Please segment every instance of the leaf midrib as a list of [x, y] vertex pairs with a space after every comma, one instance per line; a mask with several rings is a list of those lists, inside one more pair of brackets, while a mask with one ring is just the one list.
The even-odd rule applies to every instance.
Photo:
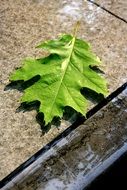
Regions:
[[62, 84], [62, 82], [64, 79], [64, 77], [66, 73], [70, 60], [73, 52], [75, 41], [75, 37], [73, 37], [72, 42], [71, 46], [72, 44], [72, 49], [70, 53], [70, 55], [68, 59], [67, 63], [62, 76], [60, 82], [57, 92], [51, 107], [51, 110], [50, 115], [52, 113], [54, 104], [57, 97], [59, 93], [60, 88]]

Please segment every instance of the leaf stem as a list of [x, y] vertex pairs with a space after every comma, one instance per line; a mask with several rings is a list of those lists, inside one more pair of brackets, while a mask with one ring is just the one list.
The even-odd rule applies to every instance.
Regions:
[[74, 27], [73, 34], [74, 37], [76, 37], [78, 29], [79, 29], [80, 25], [80, 21], [77, 21]]

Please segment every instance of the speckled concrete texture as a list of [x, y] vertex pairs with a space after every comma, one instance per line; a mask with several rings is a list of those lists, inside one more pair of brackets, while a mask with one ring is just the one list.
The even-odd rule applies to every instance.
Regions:
[[127, 22], [127, 1], [125, 0], [95, 0], [93, 1], [99, 4], [99, 5], [105, 8], [118, 16], [126, 20]]
[[119, 96], [115, 98], [102, 109], [97, 112], [94, 116], [89, 119], [82, 125], [72, 132], [66, 137], [59, 142], [52, 148], [44, 154], [30, 166], [3, 188], [2, 190], [59, 190], [80, 190], [89, 184], [90, 180], [96, 176], [100, 172], [104, 170], [107, 166], [112, 164], [115, 159], [117, 159], [121, 153], [119, 152], [127, 151], [127, 132], [127, 87]]
[[9, 82], [9, 75], [15, 68], [21, 66], [21, 60], [26, 57], [38, 57], [46, 53], [34, 48], [38, 43], [38, 42], [57, 37], [59, 33], [71, 33], [74, 25], [77, 20], [81, 20], [81, 25], [78, 36], [90, 42], [94, 51], [102, 60], [103, 64], [102, 68], [105, 72], [105, 77], [107, 78], [109, 89], [109, 93], [113, 91], [126, 81], [127, 69], [127, 49], [126, 45], [127, 37], [127, 26], [125, 23], [92, 4], [82, 0], [77, 1], [75, 0], [62, 1], [58, 0], [1, 0], [0, 3], [0, 75], [0, 180], [4, 177], [32, 155], [39, 149], [50, 141], [68, 126], [68, 122], [63, 122], [60, 128], [58, 129], [54, 127], [48, 133], [41, 137], [41, 129], [35, 118], [36, 114], [35, 110], [27, 112], [16, 112], [16, 110], [19, 106], [22, 93], [17, 90], [10, 90], [4, 91], [5, 87]]

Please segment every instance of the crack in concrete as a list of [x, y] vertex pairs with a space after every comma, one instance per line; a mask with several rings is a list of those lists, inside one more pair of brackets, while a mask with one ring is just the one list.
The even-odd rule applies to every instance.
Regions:
[[127, 23], [127, 20], [126, 20], [123, 18], [112, 12], [99, 4], [92, 0], [86, 0], [89, 2], [99, 7], [103, 10], [107, 12], [118, 19], [126, 23]]

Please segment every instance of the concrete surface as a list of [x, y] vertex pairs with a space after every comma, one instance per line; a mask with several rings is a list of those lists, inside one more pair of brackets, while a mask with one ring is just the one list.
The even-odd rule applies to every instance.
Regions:
[[72, 132], [65, 138], [64, 138], [59, 142], [52, 148], [44, 154], [14, 179], [3, 188], [2, 190], [61, 190], [81, 190], [85, 187], [98, 175], [114, 162], [121, 155], [127, 150], [127, 87], [119, 96], [115, 98], [102, 109], [89, 119]]
[[105, 8], [118, 16], [126, 20], [127, 22], [127, 1], [125, 0], [92, 0], [97, 3], [101, 6]]
[[62, 121], [62, 123], [59, 129], [53, 127], [48, 133], [41, 137], [41, 129], [35, 118], [36, 114], [35, 110], [27, 112], [16, 112], [16, 110], [19, 106], [22, 93], [16, 90], [12, 90], [4, 91], [5, 86], [9, 83], [9, 75], [15, 68], [21, 66], [21, 60], [26, 57], [38, 57], [46, 54], [38, 50], [34, 48], [39, 42], [56, 37], [60, 33], [71, 33], [74, 25], [77, 20], [81, 20], [81, 25], [78, 36], [90, 42], [94, 51], [102, 60], [103, 64], [102, 68], [105, 72], [105, 77], [107, 78], [109, 89], [109, 93], [113, 91], [126, 81], [127, 65], [127, 48], [126, 44], [127, 38], [127, 25], [122, 21], [92, 4], [82, 0], [77, 1], [75, 0], [62, 1], [58, 0], [1, 0], [0, 3], [0, 75], [0, 179], [4, 178], [8, 174], [42, 147], [50, 141], [66, 128], [68, 127], [69, 122]]

